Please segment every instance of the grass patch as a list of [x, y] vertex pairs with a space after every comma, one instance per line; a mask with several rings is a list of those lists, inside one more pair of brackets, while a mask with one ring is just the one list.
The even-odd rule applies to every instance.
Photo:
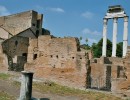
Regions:
[[3, 73], [0, 73], [0, 79], [6, 80], [10, 78], [11, 76], [11, 75]]
[[41, 92], [45, 92], [46, 94], [46, 92], [56, 94], [61, 94], [65, 95], [63, 94], [69, 95], [82, 93], [83, 94], [86, 92], [84, 91], [83, 91], [76, 89], [72, 88], [74, 89], [72, 89], [66, 86], [63, 86], [53, 83], [54, 82], [50, 83], [38, 83], [34, 82], [33, 84], [33, 88], [40, 90]]
[[76, 96], [84, 98], [82, 99], [85, 100], [83, 99], [94, 100], [122, 100], [122, 99], [109, 94], [102, 93], [98, 92], [90, 91], [81, 90], [67, 87], [68, 86], [62, 86], [58, 84], [52, 83], [54, 82], [50, 83], [51, 82], [47, 83], [38, 83], [34, 82], [33, 84], [33, 88], [40, 92], [44, 93], [48, 93], [57, 94], [63, 96], [70, 96], [68, 95], [72, 96]]
[[1, 92], [0, 93], [0, 100], [16, 100], [16, 98], [8, 94], [3, 91]]
[[17, 81], [13, 81], [12, 84], [17, 87], [20, 87], [21, 85], [21, 83]]

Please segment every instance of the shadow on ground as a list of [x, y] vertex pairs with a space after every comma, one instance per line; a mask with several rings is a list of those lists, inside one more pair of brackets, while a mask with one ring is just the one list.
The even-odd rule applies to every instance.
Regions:
[[48, 98], [42, 98], [36, 99], [38, 98], [32, 98], [32, 100], [51, 100]]

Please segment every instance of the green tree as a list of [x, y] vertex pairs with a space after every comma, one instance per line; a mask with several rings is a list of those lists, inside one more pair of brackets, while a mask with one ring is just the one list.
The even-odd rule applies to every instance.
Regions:
[[80, 37], [79, 39], [81, 42], [82, 38], [82, 37]]
[[[97, 43], [93, 43], [91, 48], [92, 48], [93, 53], [94, 57], [98, 58], [102, 56], [102, 45], [103, 39], [99, 40], [100, 41], [96, 44]], [[107, 41], [107, 57], [110, 57], [111, 56], [112, 48], [112, 43], [108, 38]]]
[[122, 50], [123, 46], [123, 42], [119, 42], [117, 45], [117, 49], [116, 53], [117, 57], [122, 57], [122, 55], [123, 51], [122, 53], [123, 49]]
[[[102, 45], [103, 39], [101, 39], [101, 41], [100, 39], [98, 43], [93, 43], [91, 48], [93, 52], [94, 57], [98, 58], [102, 56]], [[112, 43], [108, 38], [107, 41], [107, 50], [106, 54], [107, 52], [107, 57], [111, 57], [112, 53]], [[117, 57], [122, 57], [122, 54], [123, 42], [119, 42], [117, 45], [117, 49], [116, 53]]]

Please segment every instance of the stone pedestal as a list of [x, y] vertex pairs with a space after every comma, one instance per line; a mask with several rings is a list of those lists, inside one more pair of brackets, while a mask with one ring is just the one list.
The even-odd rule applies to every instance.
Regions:
[[32, 94], [32, 85], [33, 73], [31, 72], [22, 71], [22, 76], [21, 85], [20, 96], [19, 100], [31, 100]]

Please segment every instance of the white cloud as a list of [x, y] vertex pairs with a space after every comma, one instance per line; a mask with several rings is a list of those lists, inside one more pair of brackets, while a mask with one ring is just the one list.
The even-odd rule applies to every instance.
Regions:
[[49, 11], [55, 12], [64, 13], [65, 11], [61, 8], [48, 8]]
[[91, 12], [87, 11], [81, 14], [81, 16], [85, 17], [83, 18], [89, 19], [93, 18], [94, 14]]
[[10, 13], [6, 7], [5, 6], [1, 6], [0, 4], [0, 16], [5, 16], [10, 14]]
[[[97, 40], [93, 38], [87, 38], [88, 40], [87, 44], [88, 43], [90, 45], [94, 44], [92, 43], [97, 43]], [[80, 40], [81, 44], [86, 44], [86, 38], [84, 36], [81, 41]]]
[[88, 38], [88, 40], [90, 44], [95, 43], [97, 43], [97, 40], [92, 38]]
[[82, 30], [80, 36], [81, 34], [82, 40], [80, 40], [81, 44], [86, 44], [86, 40], [87, 38], [88, 40], [87, 44], [88, 43], [90, 45], [94, 44], [92, 43], [97, 43], [97, 40], [100, 35], [101, 38], [101, 32], [95, 31], [97, 30], [91, 30], [88, 28], [86, 28]]
[[81, 32], [84, 34], [88, 34], [97, 35], [101, 35], [101, 32], [99, 32], [95, 30], [96, 31], [91, 31], [90, 29], [86, 28]]
[[49, 11], [53, 12], [64, 13], [65, 12], [64, 9], [57, 7], [58, 8], [52, 7], [48, 7], [44, 8], [43, 6], [37, 5], [34, 7], [39, 10], [46, 11], [46, 12]]

